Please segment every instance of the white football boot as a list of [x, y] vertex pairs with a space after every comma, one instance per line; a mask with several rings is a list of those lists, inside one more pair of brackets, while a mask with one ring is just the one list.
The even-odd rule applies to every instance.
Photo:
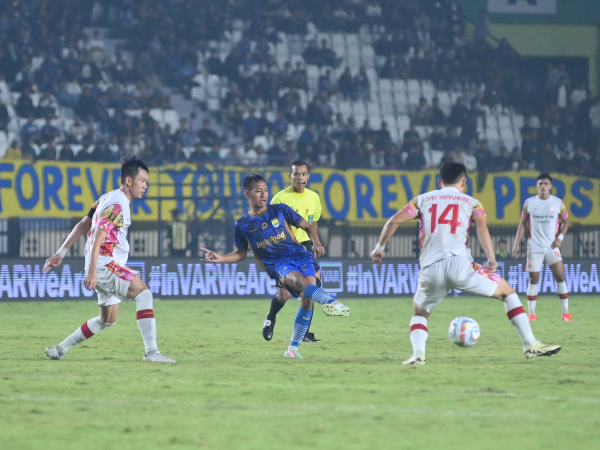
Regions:
[[561, 346], [557, 345], [548, 345], [541, 343], [538, 339], [533, 345], [529, 346], [524, 346], [524, 356], [528, 359], [534, 359], [538, 356], [549, 356], [553, 355], [557, 353], [561, 350]]
[[173, 359], [166, 357], [159, 352], [161, 351], [153, 351], [146, 353], [143, 358], [142, 361], [158, 362], [165, 363], [173, 363], [177, 362]]
[[322, 305], [322, 310], [326, 315], [331, 316], [348, 316], [350, 312], [349, 308], [345, 305], [338, 301], [334, 301], [334, 302]]
[[286, 358], [297, 358], [301, 359], [303, 358], [298, 352], [298, 347], [293, 346], [289, 346], [287, 350], [285, 351], [284, 356]]
[[67, 353], [59, 346], [61, 345], [55, 345], [48, 347], [45, 352], [48, 357], [52, 360], [61, 360], [64, 356]]
[[405, 365], [425, 365], [425, 355], [424, 355], [417, 357], [413, 356], [412, 356], [401, 364]]

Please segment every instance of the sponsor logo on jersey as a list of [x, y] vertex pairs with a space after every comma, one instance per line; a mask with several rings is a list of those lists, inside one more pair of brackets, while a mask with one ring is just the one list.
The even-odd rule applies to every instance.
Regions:
[[550, 213], [554, 213], [555, 212], [555, 208], [553, 207], [550, 208]]
[[275, 244], [286, 239], [286, 236], [284, 231], [280, 232], [282, 233], [272, 236], [271, 236], [261, 241], [257, 241], [257, 247], [258, 249], [267, 247]]
[[268, 226], [268, 224], [266, 223], [262, 223], [262, 229], [265, 230]]
[[273, 227], [277, 228], [281, 225], [280, 224], [277, 218], [275, 218], [271, 220], [271, 222], [273, 226]]

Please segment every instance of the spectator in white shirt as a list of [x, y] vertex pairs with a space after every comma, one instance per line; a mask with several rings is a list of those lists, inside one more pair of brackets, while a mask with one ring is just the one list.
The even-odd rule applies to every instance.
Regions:
[[461, 153], [461, 160], [462, 162], [466, 167], [469, 172], [473, 172], [477, 171], [477, 160], [475, 156], [473, 154], [471, 149], [467, 148], [466, 150]]
[[585, 83], [580, 83], [579, 86], [572, 91], [569, 98], [571, 103], [571, 108], [573, 112], [577, 112], [580, 103], [587, 98], [587, 91]]

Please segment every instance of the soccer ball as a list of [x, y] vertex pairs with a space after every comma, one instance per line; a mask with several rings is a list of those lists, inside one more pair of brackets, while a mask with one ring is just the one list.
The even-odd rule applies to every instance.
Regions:
[[467, 317], [458, 317], [451, 321], [449, 328], [449, 337], [452, 343], [460, 347], [470, 347], [476, 344], [480, 337], [480, 331], [478, 323], [474, 319]]

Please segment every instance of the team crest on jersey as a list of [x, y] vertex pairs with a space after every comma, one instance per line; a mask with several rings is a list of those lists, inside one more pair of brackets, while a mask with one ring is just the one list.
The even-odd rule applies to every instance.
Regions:
[[550, 207], [550, 213], [554, 213], [555, 212], [555, 208], [554, 207]]
[[277, 218], [275, 218], [271, 220], [271, 222], [273, 226], [273, 227], [277, 228], [281, 225], [280, 224]]

